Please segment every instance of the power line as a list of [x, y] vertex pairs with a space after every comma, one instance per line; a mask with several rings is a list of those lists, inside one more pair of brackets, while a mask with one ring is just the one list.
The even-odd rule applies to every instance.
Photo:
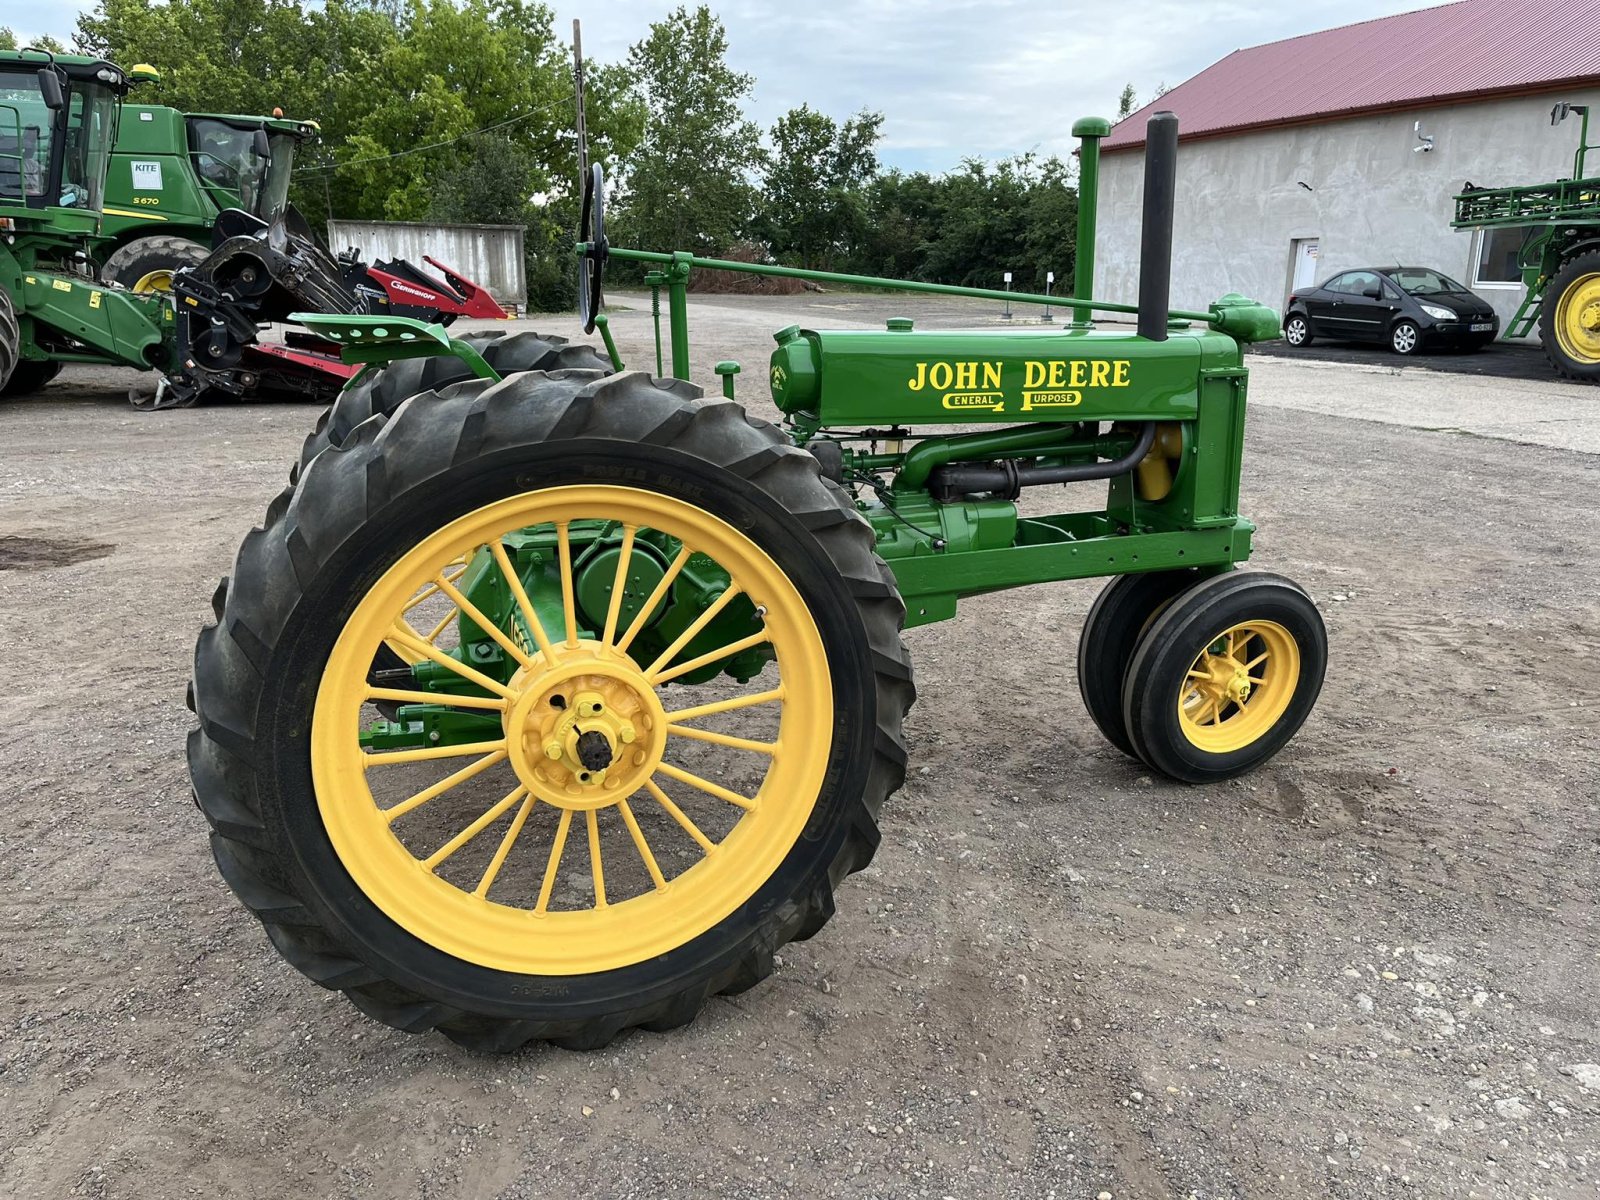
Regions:
[[492, 125], [439, 142], [414, 147], [390, 154], [351, 160], [326, 166], [313, 167], [295, 173], [300, 176], [331, 173], [352, 166], [386, 161], [447, 146], [518, 123], [549, 109], [573, 102], [575, 96], [569, 95]]

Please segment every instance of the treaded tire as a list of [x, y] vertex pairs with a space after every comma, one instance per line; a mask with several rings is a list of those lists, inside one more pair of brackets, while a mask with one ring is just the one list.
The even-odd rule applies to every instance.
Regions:
[[20, 340], [20, 330], [10, 293], [0, 288], [0, 395], [8, 394], [10, 381], [19, 364]]
[[[1246, 773], [1273, 756], [1293, 737], [1313, 709], [1325, 675], [1328, 652], [1325, 625], [1313, 601], [1298, 585], [1281, 576], [1265, 572], [1235, 571], [1203, 580], [1180, 595], [1155, 619], [1140, 639], [1123, 684], [1123, 720], [1135, 748], [1147, 766], [1173, 779], [1189, 783], [1217, 782]], [[1300, 661], [1286, 708], [1268, 728], [1248, 744], [1226, 752], [1209, 752], [1192, 743], [1181, 729], [1177, 701], [1196, 658], [1225, 631], [1244, 622], [1272, 622], [1293, 637]]]
[[[344, 389], [322, 416], [302, 447], [298, 470], [327, 447], [342, 445], [356, 427], [375, 414], [391, 415], [405, 400], [418, 393], [441, 389], [448, 384], [475, 379], [471, 369], [455, 355], [441, 355], [399, 360]], [[463, 336], [503, 378], [515, 372], [582, 370], [611, 374], [611, 360], [589, 344], [571, 344], [565, 337], [529, 332], [478, 331]]]
[[[213, 854], [227, 883], [264, 924], [272, 943], [296, 968], [385, 1024], [415, 1032], [435, 1028], [471, 1048], [506, 1052], [536, 1038], [589, 1050], [631, 1027], [668, 1029], [691, 1021], [707, 996], [745, 990], [767, 975], [781, 946], [816, 933], [833, 913], [833, 890], [846, 875], [868, 864], [880, 839], [875, 817], [905, 776], [902, 719], [914, 700], [909, 659], [900, 639], [905, 607], [848, 492], [821, 477], [815, 459], [729, 400], [697, 400], [698, 388], [632, 373], [602, 378], [532, 372], [489, 383], [462, 384], [366, 420], [338, 446], [316, 457], [246, 539], [212, 602], [217, 620], [199, 635], [191, 696], [200, 726], [189, 735], [188, 756], [196, 799], [211, 825]], [[444, 954], [390, 922], [355, 885], [328, 840], [313, 793], [308, 732], [323, 661], [367, 587], [408, 547], [457, 516], [527, 487], [531, 475], [542, 489], [575, 480], [631, 479], [629, 486], [688, 498], [755, 537], [801, 590], [824, 641], [834, 691], [832, 748], [812, 819], [771, 876], [729, 918], [689, 941], [633, 966], [552, 981], [485, 968]]]
[[1562, 377], [1577, 382], [1591, 383], [1600, 382], [1600, 362], [1586, 362], [1572, 357], [1562, 348], [1557, 331], [1557, 321], [1560, 299], [1579, 279], [1600, 273], [1600, 251], [1577, 255], [1563, 264], [1545, 291], [1540, 308], [1539, 328], [1544, 350], [1554, 370]]
[[1078, 645], [1077, 671], [1080, 694], [1091, 718], [1110, 743], [1129, 757], [1138, 758], [1122, 714], [1123, 684], [1141, 634], [1174, 598], [1215, 572], [1201, 568], [1118, 576], [1100, 591], [1086, 618]]
[[56, 361], [27, 359], [18, 361], [9, 378], [0, 389], [0, 396], [12, 397], [33, 394], [40, 390], [61, 373], [64, 364]]
[[198, 265], [209, 257], [210, 250], [204, 245], [180, 236], [155, 234], [134, 239], [120, 247], [107, 258], [100, 271], [102, 281], [129, 289], [151, 272], [163, 270], [173, 271]]

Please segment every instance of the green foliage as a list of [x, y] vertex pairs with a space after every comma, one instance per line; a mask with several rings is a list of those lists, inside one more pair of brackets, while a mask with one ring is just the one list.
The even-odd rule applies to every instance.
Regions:
[[1120, 94], [1117, 108], [1116, 119], [1120, 121], [1130, 115], [1139, 107], [1135, 90], [1133, 85], [1130, 81], [1125, 86]]
[[692, 11], [680, 7], [650, 27], [649, 35], [631, 48], [628, 60], [636, 94], [647, 112], [644, 130], [617, 195], [617, 228], [637, 244], [716, 253], [728, 248], [749, 228], [758, 196], [751, 179], [762, 163], [758, 126], [744, 118], [743, 105], [754, 83], [751, 76], [734, 71], [726, 62], [727, 40], [722, 24], [703, 4]]
[[[141, 86], [135, 98], [197, 112], [271, 113], [274, 108], [321, 123], [323, 140], [299, 158], [292, 199], [316, 226], [332, 215], [353, 219], [524, 225], [530, 305], [551, 310], [571, 305], [575, 275], [570, 247], [579, 214], [570, 49], [556, 34], [551, 9], [533, 0], [198, 0], [100, 0], [78, 21], [78, 47], [127, 66], [146, 61], [161, 71], [161, 82]], [[1072, 268], [1077, 200], [1066, 162], [1024, 156], [991, 164], [973, 158], [947, 174], [880, 172], [877, 152], [884, 117], [865, 110], [842, 120], [804, 103], [778, 118], [763, 150], [760, 129], [745, 116], [754, 80], [729, 66], [726, 30], [708, 7], [679, 7], [649, 29], [621, 63], [585, 63], [590, 158], [606, 166], [615, 243], [717, 254], [754, 239], [783, 260], [816, 267], [954, 283], [996, 285], [1009, 269], [1019, 287], [1042, 288], [1046, 269], [1063, 282]], [[1122, 115], [1138, 105], [1131, 83], [1122, 94]]]
[[756, 230], [779, 258], [812, 268], [829, 269], [853, 252], [866, 232], [866, 188], [879, 169], [875, 150], [884, 116], [864, 111], [841, 123], [803, 104], [782, 116], [771, 130], [771, 147]]

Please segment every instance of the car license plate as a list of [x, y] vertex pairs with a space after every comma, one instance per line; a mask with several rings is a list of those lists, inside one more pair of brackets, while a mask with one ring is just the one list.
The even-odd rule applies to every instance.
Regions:
[[1492, 332], [1496, 326], [1491, 322], [1484, 322], [1482, 323], [1475, 323], [1470, 326], [1470, 332]]

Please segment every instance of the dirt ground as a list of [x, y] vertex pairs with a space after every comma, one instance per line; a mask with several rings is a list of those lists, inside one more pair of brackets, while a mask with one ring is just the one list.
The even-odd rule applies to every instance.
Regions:
[[[1595, 1197], [1600, 1186], [1600, 566], [1600, 394], [1533, 373], [1521, 381], [1256, 357], [1243, 507], [1260, 524], [1255, 563], [1303, 582], [1327, 616], [1333, 660], [1318, 709], [1290, 748], [1251, 778], [1191, 789], [1158, 781], [1103, 742], [1082, 712], [1074, 679], [1075, 643], [1096, 583], [1042, 586], [964, 603], [957, 620], [908, 633], [921, 696], [909, 724], [909, 784], [885, 809], [878, 859], [840, 890], [838, 916], [815, 940], [788, 948], [776, 976], [670, 1035], [635, 1034], [589, 1056], [542, 1047], [497, 1059], [379, 1026], [289, 969], [217, 875], [184, 772], [185, 695], [193, 639], [237, 544], [279, 487], [317, 413], [310, 407], [235, 406], [146, 415], [125, 406], [126, 372], [71, 368], [39, 398], [0, 404], [0, 624], [10, 670], [0, 701], [10, 798], [0, 830], [0, 1195], [50, 1197], [639, 1196], [1061, 1197]], [[692, 326], [704, 381], [715, 358], [742, 359], [741, 391], [760, 411], [770, 332], [792, 321], [851, 326], [905, 311], [924, 325], [994, 322], [989, 309], [860, 297], [696, 298]], [[627, 359], [645, 364], [650, 318], [637, 300], [613, 322]]]

